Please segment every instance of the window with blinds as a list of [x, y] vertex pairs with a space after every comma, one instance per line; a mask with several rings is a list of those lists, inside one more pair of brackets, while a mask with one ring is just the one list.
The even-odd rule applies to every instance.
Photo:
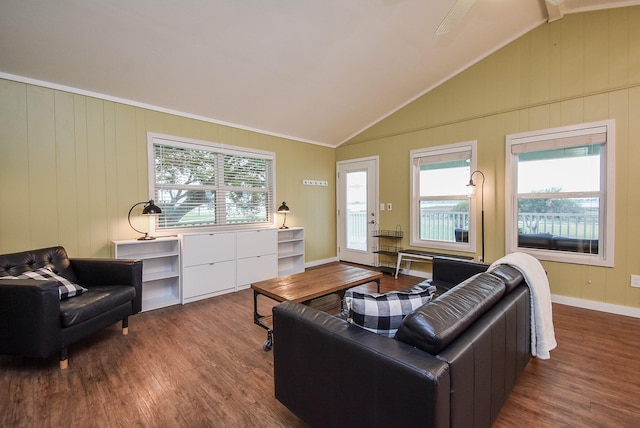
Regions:
[[467, 190], [471, 169], [475, 162], [474, 158], [476, 141], [465, 143], [421, 149], [411, 151], [412, 180], [411, 238], [411, 245], [443, 249], [451, 249], [469, 251], [475, 243], [475, 223], [469, 202]]
[[521, 251], [528, 252], [541, 259], [608, 266], [613, 266], [613, 235], [614, 221], [606, 221], [612, 217], [614, 189], [613, 185], [614, 121], [608, 121], [507, 136], [507, 195], [506, 236], [508, 251]]
[[195, 228], [222, 225], [237, 225], [273, 222], [272, 213], [274, 186], [274, 176], [273, 172], [274, 154], [227, 146], [155, 136], [149, 139], [149, 156], [153, 163], [150, 168], [153, 172], [150, 178], [151, 191], [157, 204], [163, 210], [157, 219], [156, 230]]

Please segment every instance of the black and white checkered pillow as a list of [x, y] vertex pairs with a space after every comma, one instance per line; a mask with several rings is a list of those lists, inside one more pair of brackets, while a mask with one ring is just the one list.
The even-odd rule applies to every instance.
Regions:
[[363, 293], [347, 290], [344, 297], [345, 308], [348, 313], [347, 321], [373, 332], [390, 337], [394, 337], [405, 316], [431, 300], [437, 289], [433, 286], [426, 286], [422, 290], [406, 292], [396, 291], [381, 294], [375, 293]]
[[61, 300], [75, 296], [77, 296], [88, 290], [80, 285], [74, 283], [63, 277], [54, 273], [49, 267], [44, 267], [33, 271], [28, 271], [16, 276], [2, 276], [0, 279], [24, 279], [47, 280], [52, 279], [58, 282], [59, 290], [59, 299]]

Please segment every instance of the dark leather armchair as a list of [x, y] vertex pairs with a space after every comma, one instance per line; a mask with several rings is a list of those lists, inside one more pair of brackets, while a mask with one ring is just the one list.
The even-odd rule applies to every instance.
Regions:
[[121, 320], [123, 336], [128, 333], [128, 317], [141, 311], [142, 262], [138, 260], [106, 259], [70, 259], [63, 247], [58, 246], [23, 252], [0, 255], [0, 277], [13, 277], [42, 268], [49, 267], [55, 273], [87, 289], [83, 294], [60, 301], [57, 280], [16, 279], [0, 279], [0, 353], [28, 357], [47, 358], [59, 352], [60, 368], [68, 367], [68, 346], [81, 339]]

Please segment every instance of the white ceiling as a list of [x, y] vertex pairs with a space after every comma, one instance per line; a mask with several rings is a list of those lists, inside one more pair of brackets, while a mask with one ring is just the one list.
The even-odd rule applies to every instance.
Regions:
[[[336, 146], [514, 39], [544, 22], [549, 15], [544, 0], [476, 0], [458, 26], [442, 37], [433, 34], [456, 0], [14, 0], [0, 0], [0, 77], [44, 85], [181, 114], [312, 143]], [[640, 4], [640, 0], [566, 0], [560, 6], [560, 13]]]

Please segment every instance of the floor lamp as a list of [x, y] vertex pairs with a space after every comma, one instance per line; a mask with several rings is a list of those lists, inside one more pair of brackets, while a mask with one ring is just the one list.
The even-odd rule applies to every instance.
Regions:
[[481, 257], [480, 262], [484, 263], [485, 259], [485, 231], [484, 208], [484, 188], [485, 176], [480, 170], [476, 170], [471, 172], [469, 182], [467, 185], [470, 189], [469, 194], [470, 199], [475, 193], [476, 184], [473, 180], [473, 175], [477, 173], [482, 177], [481, 190], [481, 253]]

